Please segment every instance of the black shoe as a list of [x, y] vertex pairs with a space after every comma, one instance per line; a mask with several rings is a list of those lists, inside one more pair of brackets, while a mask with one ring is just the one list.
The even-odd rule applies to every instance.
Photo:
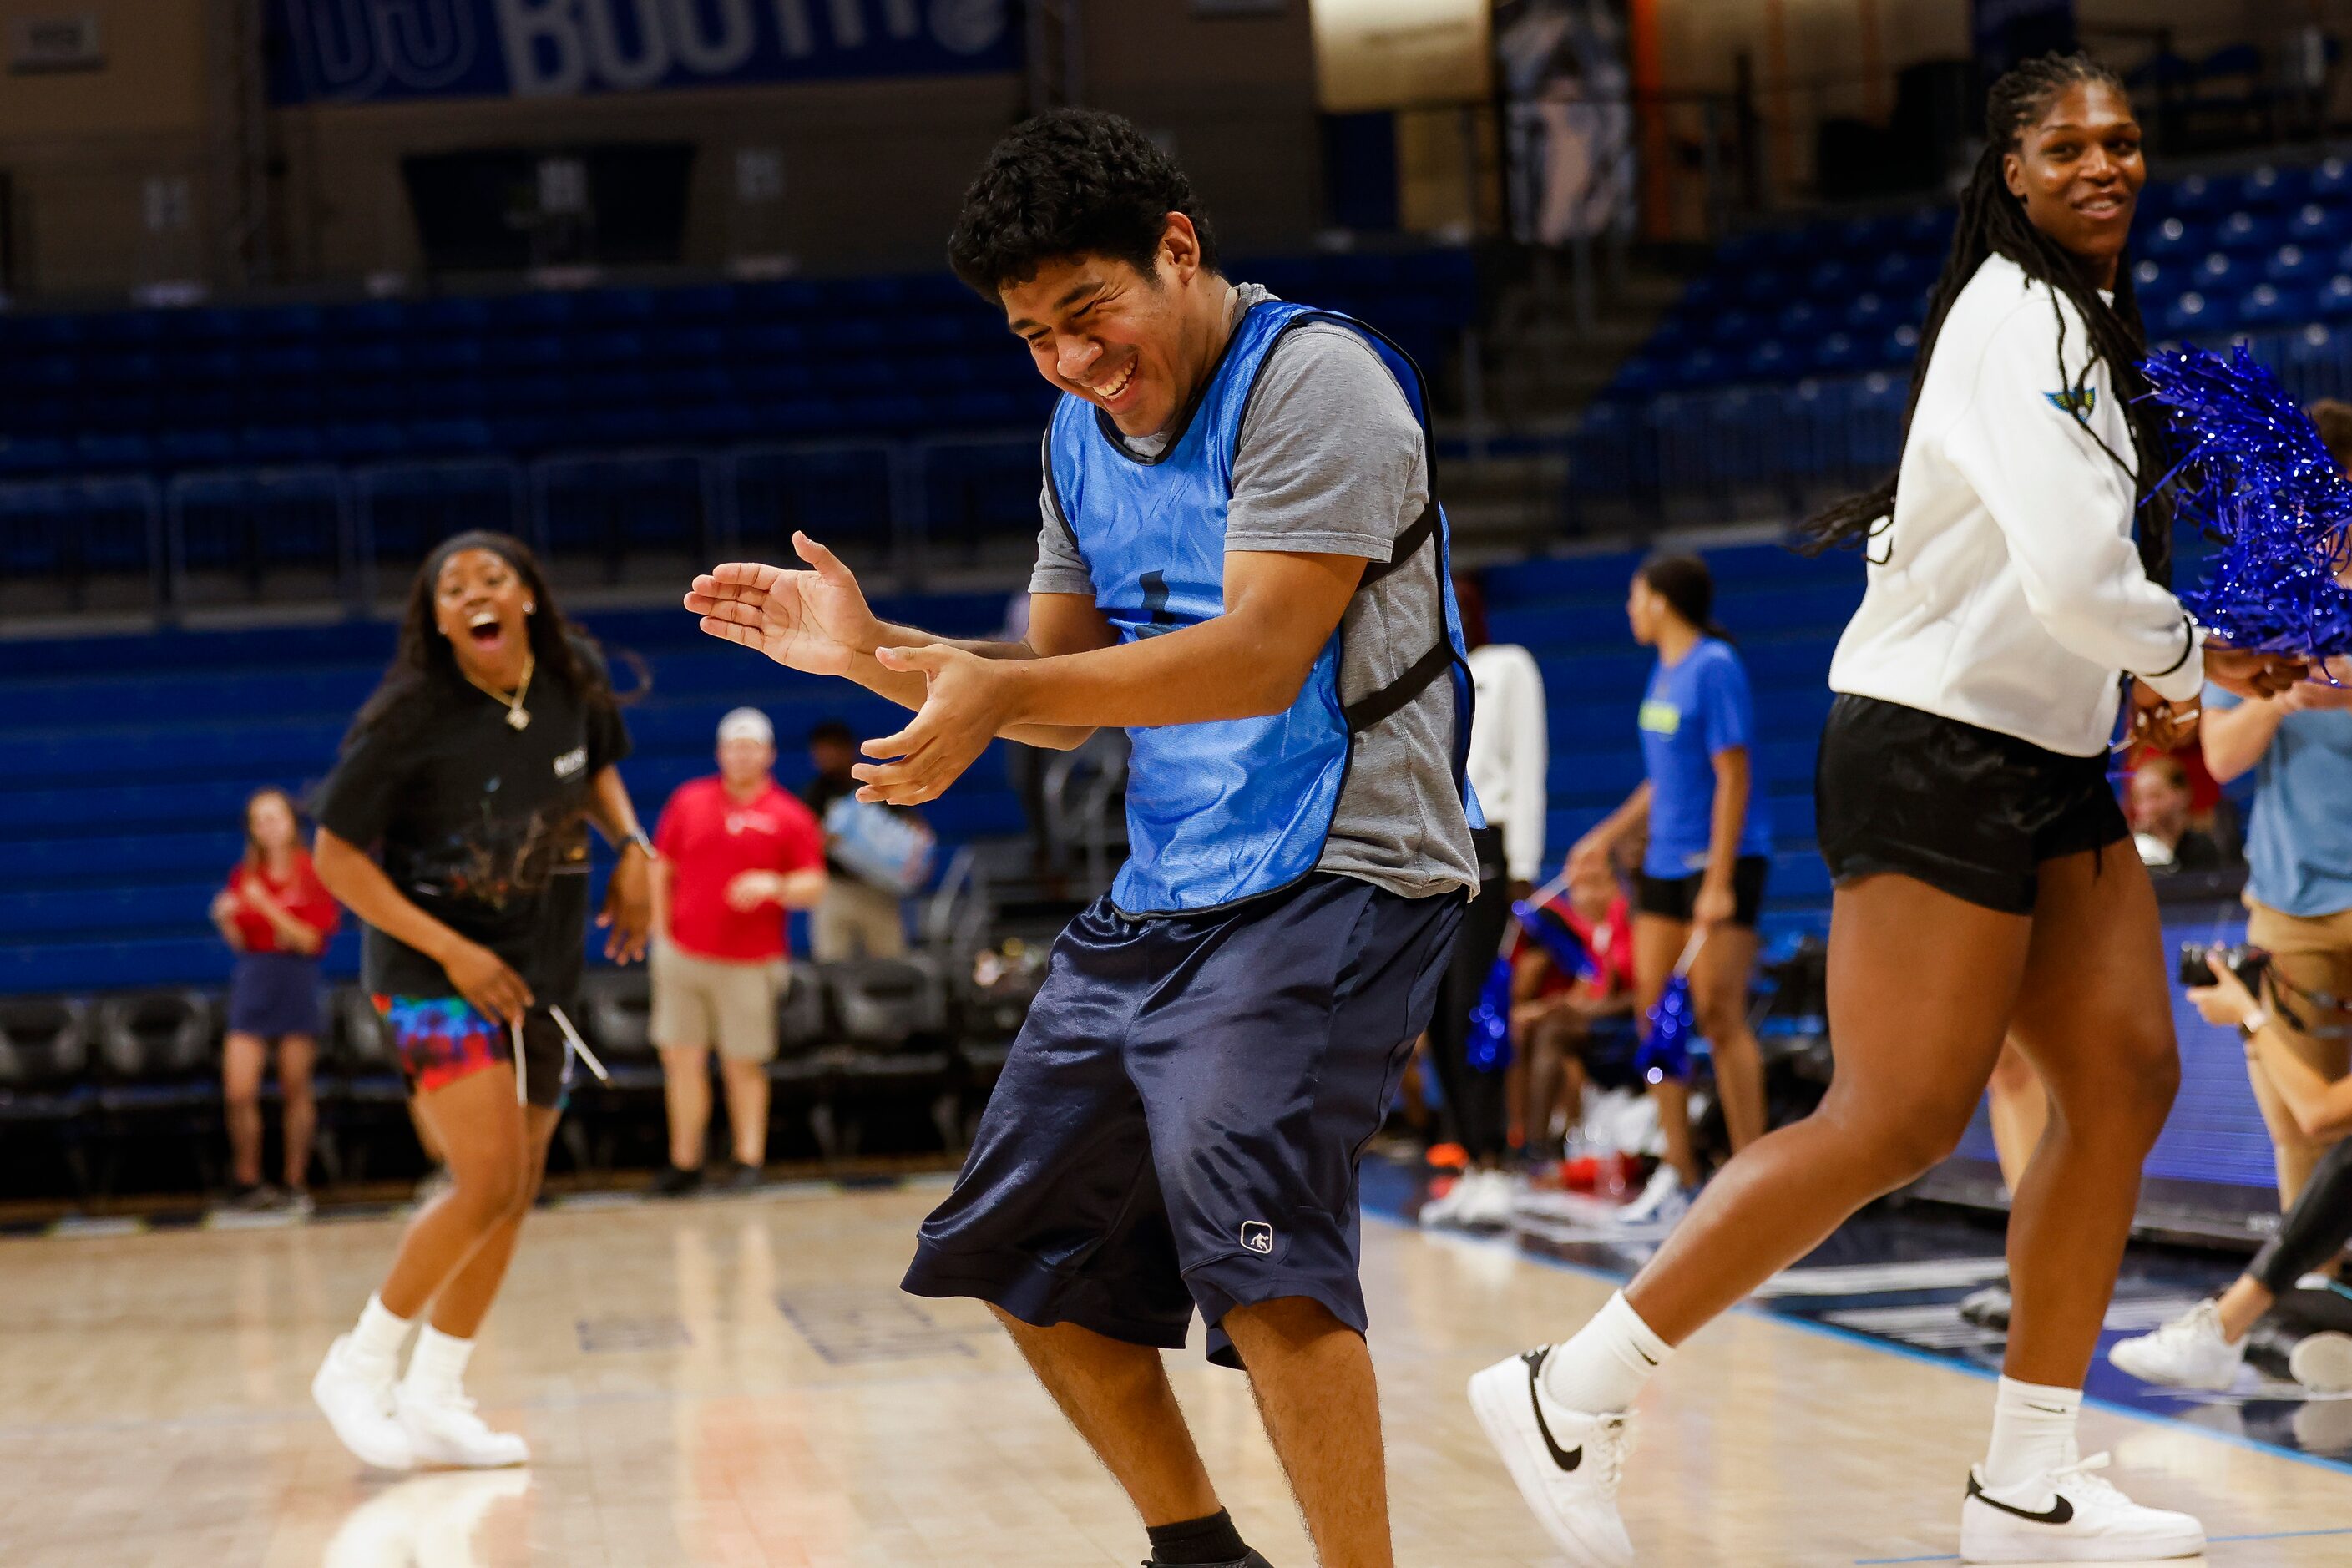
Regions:
[[691, 1194], [702, 1185], [704, 1173], [699, 1167], [689, 1170], [668, 1166], [656, 1175], [647, 1188], [648, 1195], [659, 1197], [680, 1197]]
[[711, 1177], [707, 1190], [724, 1194], [743, 1193], [755, 1190], [763, 1184], [763, 1173], [761, 1168], [731, 1161]]
[[[1270, 1568], [1270, 1564], [1262, 1555], [1251, 1549], [1243, 1558], [1228, 1563], [1207, 1565], [1196, 1565], [1196, 1568]], [[1142, 1568], [1170, 1568], [1155, 1560], [1146, 1562]]]
[[2009, 1286], [2005, 1281], [1985, 1287], [1965, 1297], [1958, 1305], [1958, 1315], [1965, 1321], [1987, 1330], [2004, 1332], [2009, 1329], [2012, 1302]]

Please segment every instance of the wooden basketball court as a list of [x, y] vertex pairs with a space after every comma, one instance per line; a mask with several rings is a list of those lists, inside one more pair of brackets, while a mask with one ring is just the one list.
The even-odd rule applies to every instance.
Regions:
[[[894, 1568], [948, 1563], [1105, 1568], [1139, 1560], [1144, 1540], [1123, 1502], [978, 1306], [906, 1299], [894, 1287], [936, 1184], [850, 1193], [824, 1184], [690, 1205], [579, 1204], [535, 1218], [470, 1380], [488, 1415], [528, 1435], [536, 1455], [528, 1472], [371, 1477], [343, 1453], [308, 1403], [307, 1382], [330, 1338], [347, 1326], [389, 1255], [394, 1220], [0, 1242], [0, 1559], [9, 1568], [176, 1565], [471, 1568], [541, 1563], [570, 1568]], [[1686, 1349], [1640, 1409], [1644, 1435], [1626, 1484], [1626, 1514], [1646, 1566], [1739, 1568], [1951, 1560], [1960, 1484], [1987, 1431], [1990, 1385], [1963, 1370], [1746, 1311], [1714, 1325]], [[1554, 1563], [1461, 1397], [1465, 1377], [1496, 1358], [1572, 1328], [1606, 1297], [1609, 1282], [1486, 1243], [1367, 1221], [1367, 1276], [1389, 1432], [1401, 1563], [1426, 1568]], [[2352, 1472], [2156, 1418], [2089, 1411], [2084, 1445], [2114, 1450], [2116, 1479], [2138, 1494], [2203, 1516], [2215, 1564], [2318, 1565], [2352, 1561]], [[1279, 1568], [1312, 1562], [1241, 1376], [1208, 1368], [1195, 1351], [1172, 1364], [1206, 1457], [1246, 1535]]]

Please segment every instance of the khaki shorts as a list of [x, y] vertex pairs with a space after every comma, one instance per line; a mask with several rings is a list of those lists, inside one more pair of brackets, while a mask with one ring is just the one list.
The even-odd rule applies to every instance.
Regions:
[[[2272, 952], [2274, 969], [2300, 991], [2352, 998], [2352, 910], [2314, 918], [2285, 914], [2249, 899], [2248, 943]], [[2295, 1055], [2330, 1080], [2345, 1077], [2352, 1052], [2352, 1019], [2340, 1010], [2323, 1011], [2300, 996], [2281, 997], [2274, 987], [2264, 985], [2263, 1001], [2273, 1010]], [[2297, 1029], [2285, 1016], [2290, 1013], [2306, 1027]]]
[[837, 873], [830, 879], [821, 901], [811, 916], [812, 955], [820, 963], [905, 956], [907, 947], [902, 900], [897, 896]]
[[650, 1033], [654, 1043], [663, 1048], [715, 1048], [729, 1058], [762, 1063], [772, 1060], [778, 1050], [778, 1007], [789, 971], [783, 960], [745, 962], [711, 959], [687, 952], [664, 941], [654, 943], [649, 968], [651, 993]]

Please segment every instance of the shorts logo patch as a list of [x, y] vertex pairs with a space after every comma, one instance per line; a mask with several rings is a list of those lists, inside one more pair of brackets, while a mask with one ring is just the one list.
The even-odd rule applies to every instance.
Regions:
[[1274, 1248], [1274, 1230], [1266, 1222], [1254, 1220], [1243, 1223], [1240, 1231], [1240, 1242], [1247, 1249], [1262, 1255], [1270, 1255]]

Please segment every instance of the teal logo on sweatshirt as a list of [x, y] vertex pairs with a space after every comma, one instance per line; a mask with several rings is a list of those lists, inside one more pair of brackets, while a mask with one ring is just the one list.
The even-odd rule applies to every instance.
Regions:
[[2053, 407], [2071, 415], [2087, 425], [2095, 412], [2097, 399], [2097, 388], [2086, 387], [2078, 390], [2072, 388], [2042, 395]]

